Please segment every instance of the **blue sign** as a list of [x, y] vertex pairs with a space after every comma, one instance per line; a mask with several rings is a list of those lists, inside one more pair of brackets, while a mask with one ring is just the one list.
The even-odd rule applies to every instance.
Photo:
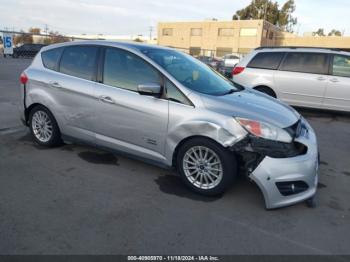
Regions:
[[4, 54], [7, 54], [12, 55], [13, 53], [13, 38], [12, 34], [4, 33], [3, 34], [3, 40], [4, 50]]

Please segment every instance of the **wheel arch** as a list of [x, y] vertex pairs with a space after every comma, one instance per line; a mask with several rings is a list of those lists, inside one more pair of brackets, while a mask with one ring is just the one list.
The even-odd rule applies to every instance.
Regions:
[[266, 85], [265, 85], [261, 84], [263, 85], [258, 85], [252, 88], [255, 90], [259, 91], [259, 89], [267, 89], [271, 91], [274, 96], [274, 98], [277, 98], [277, 94], [270, 86]]
[[224, 146], [217, 141], [210, 137], [202, 135], [192, 135], [194, 136], [190, 136], [183, 139], [177, 144], [174, 150], [172, 158], [172, 167], [176, 169], [176, 162], [179, 150], [185, 143], [193, 139], [198, 138], [210, 140], [210, 141], [215, 143], [221, 147], [225, 148]]
[[37, 106], [42, 106], [48, 109], [49, 110], [45, 105], [38, 103], [34, 103], [32, 104], [28, 107], [25, 110], [25, 120], [27, 125], [28, 125], [29, 117], [30, 113], [33, 109], [34, 108]]

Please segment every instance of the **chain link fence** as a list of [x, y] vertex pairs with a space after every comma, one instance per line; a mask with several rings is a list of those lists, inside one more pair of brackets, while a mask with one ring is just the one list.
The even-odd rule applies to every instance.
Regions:
[[233, 52], [232, 48], [219, 48], [215, 50], [213, 49], [205, 49], [198, 47], [185, 48], [179, 47], [170, 47], [178, 50], [191, 55], [195, 57], [210, 57], [218, 59], [222, 59], [223, 57], [228, 55], [232, 55], [236, 56], [241, 59], [248, 53], [252, 50], [249, 50], [245, 52], [239, 51], [241, 52]]
[[[43, 34], [39, 33], [31, 33], [11, 31], [6, 31], [2, 30], [0, 33], [0, 55], [5, 57], [20, 58], [32, 58], [39, 52], [42, 47], [52, 44], [59, 43], [75, 41], [80, 40], [92, 40], [92, 39], [80, 37], [75, 37], [65, 36], [58, 33]], [[12, 36], [12, 54], [7, 54], [4, 51], [6, 44], [4, 41], [4, 35], [8, 36], [8, 35]]]

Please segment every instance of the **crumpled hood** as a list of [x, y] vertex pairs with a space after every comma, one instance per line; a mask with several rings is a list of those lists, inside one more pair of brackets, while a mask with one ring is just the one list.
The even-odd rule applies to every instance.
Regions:
[[293, 108], [277, 100], [257, 91], [250, 89], [245, 89], [245, 90], [224, 96], [216, 96], [202, 95], [201, 97], [206, 108], [216, 112], [243, 118], [266, 122], [281, 128], [285, 128], [294, 124], [299, 120], [300, 116]]

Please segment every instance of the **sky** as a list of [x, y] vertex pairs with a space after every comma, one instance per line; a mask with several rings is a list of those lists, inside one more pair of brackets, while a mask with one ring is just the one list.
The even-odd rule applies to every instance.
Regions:
[[[210, 18], [216, 18], [220, 20], [230, 20], [235, 11], [246, 6], [252, 0], [10, 0], [0, 0], [0, 30], [7, 28], [17, 30], [23, 29], [27, 30], [31, 27], [38, 27], [43, 29], [47, 23], [49, 30], [58, 31], [64, 34], [100, 34], [127, 35], [149, 35], [150, 26], [156, 28], [157, 23], [161, 21], [187, 21], [202, 20]], [[294, 15], [299, 19], [294, 31], [301, 33], [315, 31], [319, 28], [324, 28], [326, 32], [336, 28], [350, 37], [350, 0], [295, 0], [297, 9]], [[287, 0], [277, 0], [281, 5]]]

